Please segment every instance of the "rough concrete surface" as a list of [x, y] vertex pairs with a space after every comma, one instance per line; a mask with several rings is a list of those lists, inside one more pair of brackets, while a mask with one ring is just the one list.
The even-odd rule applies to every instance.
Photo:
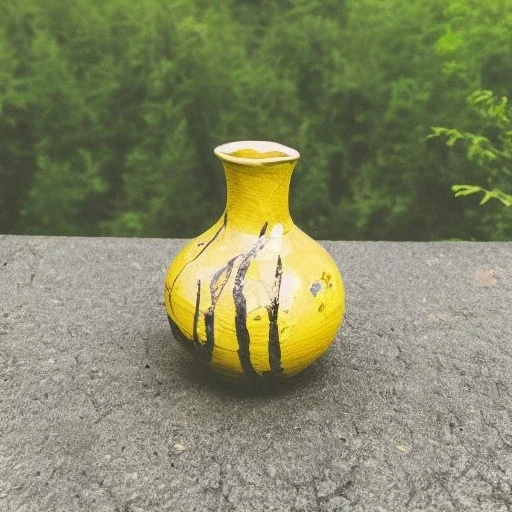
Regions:
[[283, 390], [265, 395], [234, 391], [209, 379], [172, 338], [162, 303], [164, 270], [184, 242], [179, 240], [75, 238], [3, 236], [0, 245], [0, 511], [198, 511], [512, 511], [512, 243], [323, 243], [339, 264], [346, 282], [348, 314], [337, 340], [326, 355]]

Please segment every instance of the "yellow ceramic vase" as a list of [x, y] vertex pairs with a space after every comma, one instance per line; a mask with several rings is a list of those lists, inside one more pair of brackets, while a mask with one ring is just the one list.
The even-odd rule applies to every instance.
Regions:
[[325, 352], [332, 342], [341, 323], [344, 311], [344, 288], [339, 270], [325, 249], [294, 225], [288, 209], [289, 186], [292, 172], [300, 156], [296, 150], [273, 142], [257, 141], [241, 141], [220, 145], [214, 152], [224, 165], [227, 184], [227, 202], [224, 214], [211, 228], [185, 246], [170, 265], [165, 281], [165, 306], [174, 336], [200, 360], [225, 377], [261, 384], [298, 373]]

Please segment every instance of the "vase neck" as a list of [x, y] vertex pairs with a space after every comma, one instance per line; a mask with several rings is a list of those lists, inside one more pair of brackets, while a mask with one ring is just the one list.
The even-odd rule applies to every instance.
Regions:
[[260, 165], [247, 165], [225, 161], [223, 161], [227, 185], [227, 202], [226, 206], [227, 224], [230, 228], [243, 232], [258, 235], [266, 225], [266, 232], [286, 232], [294, 225], [289, 212], [289, 189], [291, 177], [296, 161], [273, 163], [268, 163]]

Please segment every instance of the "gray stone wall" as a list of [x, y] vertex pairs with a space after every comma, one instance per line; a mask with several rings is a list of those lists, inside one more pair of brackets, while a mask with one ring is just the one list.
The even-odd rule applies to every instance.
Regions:
[[260, 394], [232, 390], [210, 379], [173, 340], [163, 307], [163, 280], [166, 267], [184, 242], [177, 240], [26, 237], [0, 236], [0, 511], [376, 511], [511, 511], [512, 499], [512, 244], [480, 243], [367, 243], [323, 242], [342, 269], [347, 291], [347, 317], [334, 345], [324, 357], [279, 392]]

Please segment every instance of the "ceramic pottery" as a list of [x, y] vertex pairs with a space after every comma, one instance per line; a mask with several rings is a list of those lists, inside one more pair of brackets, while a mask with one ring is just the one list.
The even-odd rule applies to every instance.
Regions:
[[341, 323], [344, 311], [344, 288], [339, 270], [325, 249], [293, 224], [288, 207], [289, 186], [292, 172], [300, 156], [296, 150], [274, 142], [256, 141], [241, 141], [221, 145], [213, 152], [223, 162], [227, 184], [227, 205], [222, 216], [212, 227], [185, 246], [170, 265], [165, 282], [165, 306], [174, 336], [201, 361], [223, 376], [256, 384], [294, 375], [306, 367], [326, 351], [332, 342]]

